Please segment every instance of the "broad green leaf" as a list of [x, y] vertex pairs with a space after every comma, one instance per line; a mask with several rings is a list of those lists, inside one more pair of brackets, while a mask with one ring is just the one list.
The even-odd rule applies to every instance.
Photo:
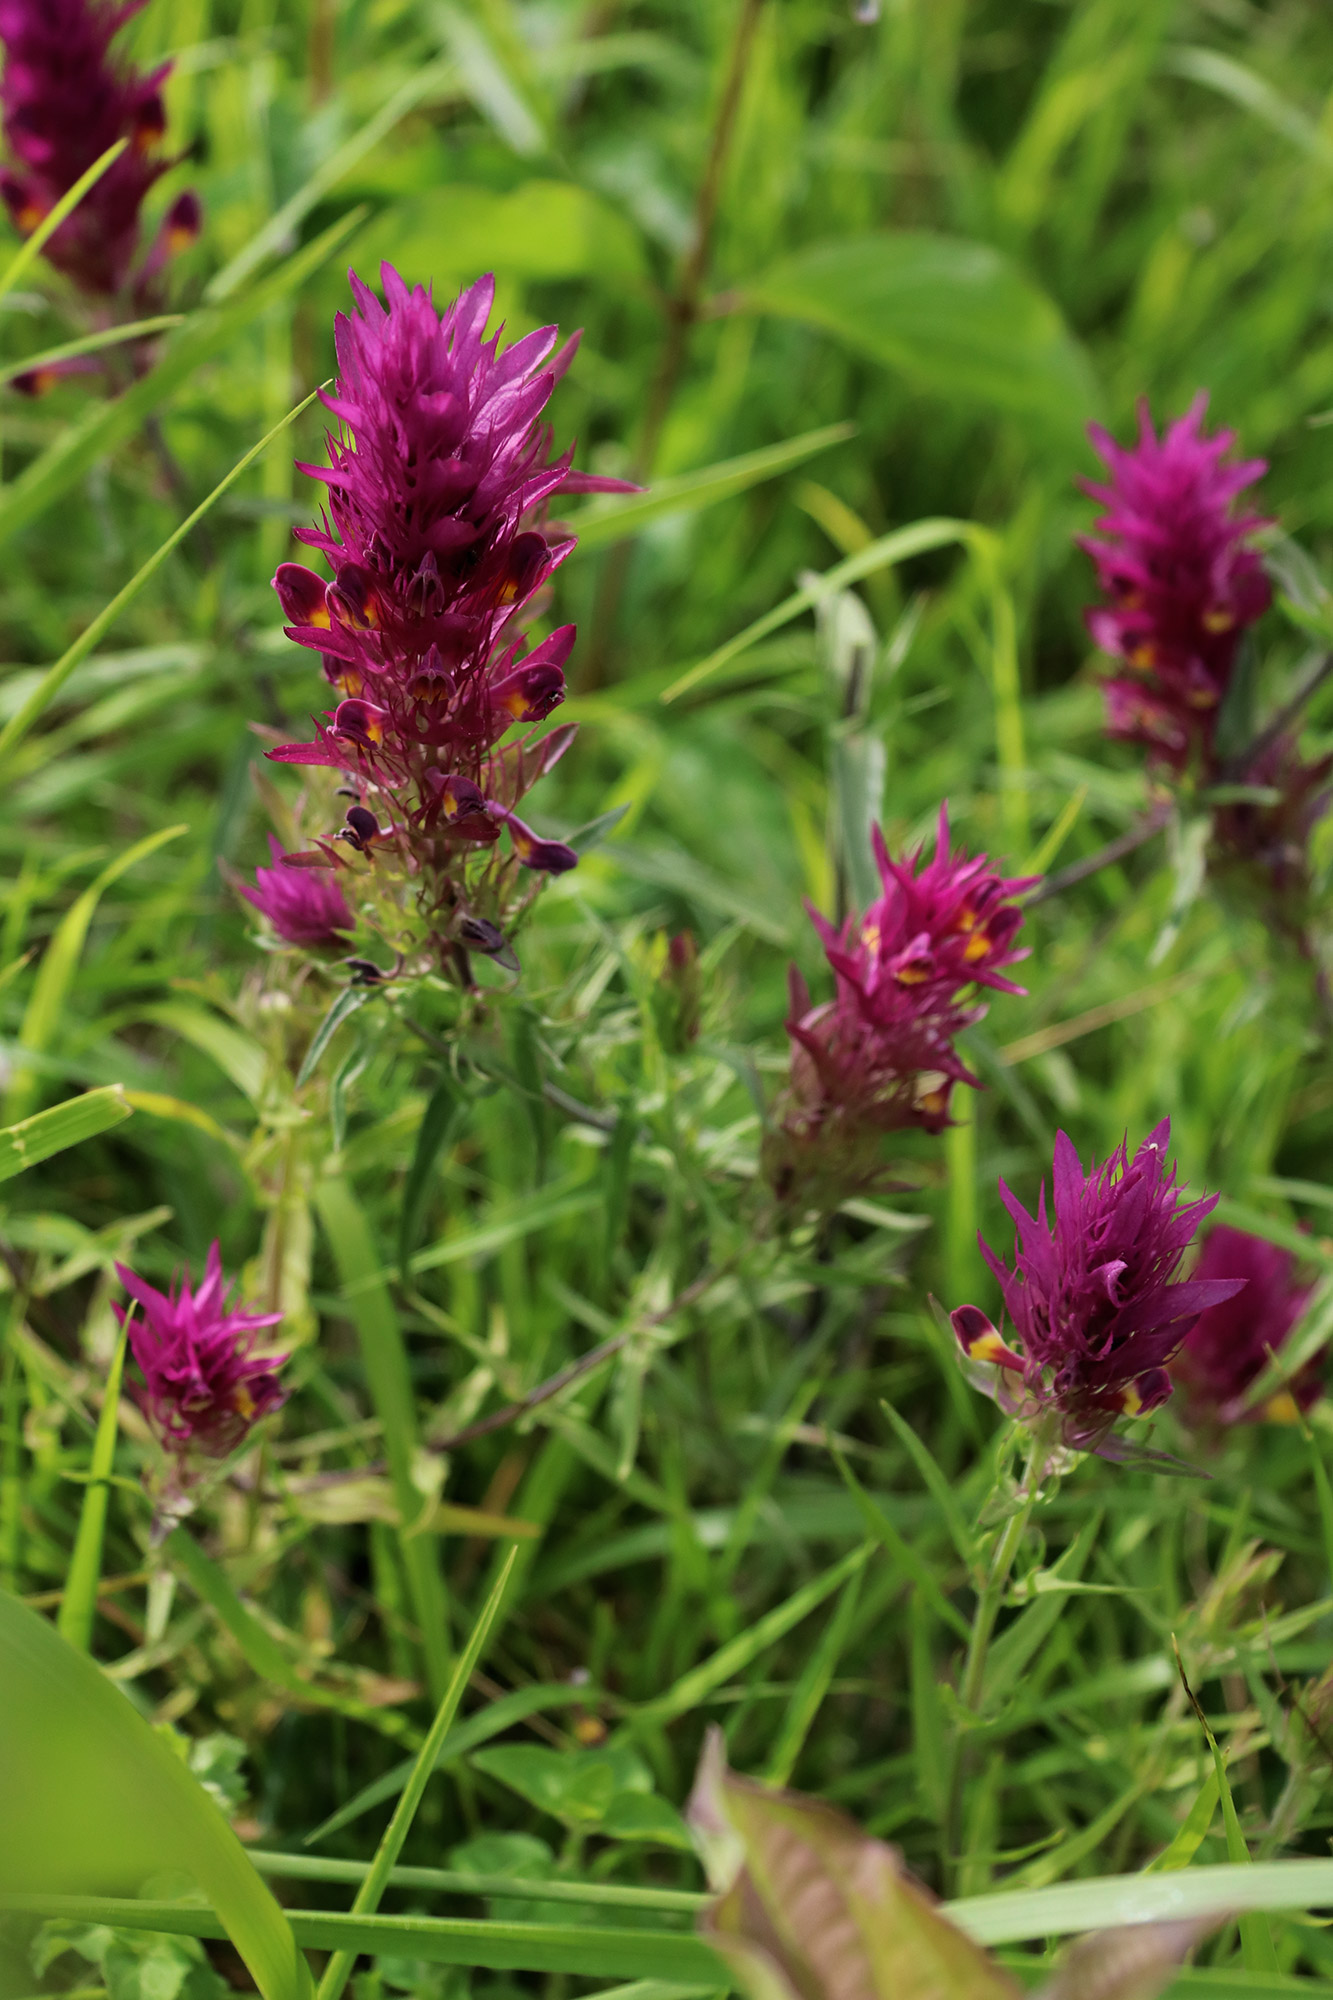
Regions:
[[442, 288], [472, 281], [480, 270], [537, 281], [590, 275], [632, 281], [642, 270], [643, 258], [637, 235], [625, 218], [603, 198], [574, 182], [532, 179], [505, 193], [459, 182], [417, 194], [377, 220], [364, 241], [373, 242], [375, 259], [386, 258], [410, 282], [435, 283]]
[[915, 389], [996, 408], [1071, 441], [1097, 409], [1096, 382], [1087, 356], [1066, 329], [1054, 304], [1009, 260], [991, 245], [921, 232], [888, 232], [805, 247], [744, 285], [743, 302], [756, 310], [817, 325], [857, 350], [899, 371]]
[[0, 1182], [8, 1180], [41, 1161], [121, 1123], [131, 1115], [132, 1107], [126, 1092], [117, 1084], [85, 1093], [0, 1131]]
[[0, 1822], [0, 1872], [8, 1892], [125, 1892], [156, 1873], [186, 1870], [211, 1901], [217, 1921], [239, 1951], [265, 2000], [308, 2000], [310, 1978], [285, 1917], [217, 1808], [190, 1771], [89, 1659], [68, 1645], [49, 1623], [8, 1595], [0, 1592], [0, 1702], [5, 1718], [5, 1810]]
[[840, 422], [693, 472], [658, 480], [643, 494], [606, 499], [567, 517], [566, 526], [579, 537], [578, 551], [590, 551], [636, 534], [656, 520], [700, 510], [775, 477], [856, 434], [856, 425]]
[[652, 1776], [637, 1754], [623, 1745], [604, 1749], [563, 1752], [532, 1745], [505, 1745], [477, 1751], [470, 1760], [472, 1766], [516, 1790], [532, 1804], [571, 1825], [600, 1825], [618, 1794], [629, 1792], [650, 1793]]

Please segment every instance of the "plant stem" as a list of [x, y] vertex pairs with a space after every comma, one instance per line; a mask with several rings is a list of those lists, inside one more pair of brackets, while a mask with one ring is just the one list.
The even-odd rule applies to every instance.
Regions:
[[964, 1711], [954, 1749], [946, 1809], [944, 1865], [951, 1883], [963, 1858], [959, 1853], [965, 1785], [970, 1764], [965, 1733], [982, 1703], [989, 1650], [1007, 1586], [1035, 1504], [1042, 1474], [1050, 1454], [1051, 1439], [1043, 1427], [1032, 1434], [1018, 1505], [1005, 1523], [992, 1553], [990, 1567], [978, 1596], [959, 1691], [959, 1705]]
[[127, 1341], [126, 1332], [122, 1325], [107, 1374], [103, 1401], [93, 1447], [90, 1481], [85, 1490], [66, 1585], [57, 1622], [59, 1633], [69, 1644], [84, 1652], [90, 1651], [100, 1577], [111, 1473], [118, 1430], [121, 1384]]

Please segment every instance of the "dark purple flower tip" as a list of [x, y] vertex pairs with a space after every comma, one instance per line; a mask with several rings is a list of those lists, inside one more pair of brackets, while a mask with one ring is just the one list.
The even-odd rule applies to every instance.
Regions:
[[335, 734], [345, 737], [358, 746], [370, 748], [381, 743], [392, 718], [388, 710], [363, 698], [355, 697], [343, 701], [338, 706], [332, 719], [332, 727]]
[[1328, 1349], [1307, 1361], [1266, 1403], [1251, 1408], [1249, 1392], [1273, 1359], [1277, 1360], [1308, 1307], [1315, 1287], [1297, 1276], [1297, 1261], [1292, 1252], [1242, 1231], [1220, 1224], [1209, 1233], [1192, 1273], [1197, 1281], [1241, 1281], [1245, 1289], [1202, 1311], [1171, 1364], [1171, 1373], [1183, 1396], [1186, 1421], [1198, 1427], [1249, 1420], [1295, 1421], [1320, 1395]]
[[203, 209], [201, 200], [195, 190], [185, 190], [173, 202], [164, 219], [162, 227], [165, 234], [167, 255], [173, 257], [182, 254], [198, 240], [203, 227]]
[[[270, 835], [268, 840], [273, 867], [257, 867], [255, 884], [239, 884], [239, 893], [267, 918], [275, 931], [289, 943], [312, 948], [342, 948], [345, 944], [343, 933], [351, 933], [357, 926], [335, 877], [304, 867], [292, 868], [293, 857], [285, 855], [279, 843]], [[315, 866], [328, 870], [329, 862], [320, 856]]]
[[181, 1457], [194, 1450], [208, 1457], [224, 1457], [241, 1444], [256, 1423], [281, 1405], [286, 1395], [276, 1375], [289, 1356], [260, 1356], [254, 1352], [262, 1331], [280, 1322], [282, 1313], [255, 1314], [227, 1307], [232, 1288], [224, 1284], [219, 1245], [215, 1240], [208, 1253], [204, 1279], [195, 1291], [184, 1273], [168, 1294], [155, 1290], [120, 1263], [114, 1269], [134, 1302], [129, 1308], [113, 1307], [126, 1332], [131, 1352], [144, 1378], [143, 1405], [162, 1442]]
[[294, 627], [328, 630], [332, 621], [326, 599], [326, 584], [316, 573], [300, 564], [285, 561], [278, 568], [272, 580], [273, 587], [278, 595], [285, 619]]
[[375, 578], [368, 570], [359, 564], [348, 562], [339, 566], [335, 581], [328, 586], [325, 595], [329, 615], [341, 626], [352, 632], [363, 632], [377, 629], [382, 621], [382, 602]]
[[[1178, 1278], [1179, 1262], [1218, 1197], [1182, 1204], [1173, 1165], [1168, 1167], [1169, 1121], [1162, 1121], [1130, 1159], [1125, 1142], [1100, 1167], [1094, 1162], [1086, 1173], [1067, 1134], [1057, 1134], [1052, 1185], [1054, 1218], [1048, 1223], [1044, 1185], [1033, 1217], [1001, 1181], [1000, 1194], [1019, 1231], [1012, 1268], [981, 1238], [982, 1253], [997, 1279], [1023, 1367], [1023, 1415], [1057, 1414], [1066, 1444], [1089, 1450], [1121, 1415], [1145, 1414], [1165, 1400], [1172, 1386], [1166, 1368], [1201, 1313], [1240, 1292], [1243, 1279]], [[958, 1336], [967, 1349], [966, 1331], [984, 1344], [988, 1332], [979, 1315]], [[973, 1356], [1013, 1366], [998, 1353]]]
[[1022, 1358], [1006, 1345], [1002, 1336], [983, 1312], [975, 1305], [965, 1305], [954, 1310], [950, 1316], [953, 1331], [966, 1358], [973, 1362], [996, 1365], [1020, 1372], [1024, 1366]]
[[488, 810], [508, 828], [514, 851], [522, 865], [535, 871], [556, 874], [568, 872], [577, 866], [579, 857], [574, 849], [562, 842], [542, 838], [510, 811], [489, 801]]
[[558, 666], [547, 662], [523, 665], [490, 688], [492, 702], [514, 722], [527, 723], [545, 719], [565, 697], [565, 676]]

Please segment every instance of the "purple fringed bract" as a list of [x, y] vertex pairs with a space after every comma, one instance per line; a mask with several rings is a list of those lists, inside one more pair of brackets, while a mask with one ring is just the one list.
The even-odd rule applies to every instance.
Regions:
[[225, 1456], [241, 1443], [254, 1424], [280, 1406], [286, 1395], [276, 1375], [289, 1356], [260, 1356], [254, 1352], [261, 1331], [279, 1323], [282, 1313], [255, 1314], [227, 1307], [231, 1288], [225, 1285], [218, 1242], [208, 1251], [204, 1279], [193, 1292], [184, 1273], [169, 1293], [161, 1293], [120, 1263], [114, 1268], [135, 1305], [115, 1308], [145, 1382], [143, 1407], [166, 1447], [182, 1457], [194, 1450], [214, 1459]]
[[154, 302], [161, 265], [199, 233], [198, 197], [188, 191], [175, 201], [137, 275], [133, 269], [139, 247], [141, 206], [150, 189], [173, 162], [158, 151], [166, 129], [162, 87], [172, 65], [164, 63], [145, 75], [115, 61], [109, 47], [120, 28], [144, 5], [144, 0], [108, 5], [92, 0], [0, 0], [0, 38], [6, 51], [0, 90], [5, 140], [16, 164], [0, 171], [0, 193], [19, 232], [28, 236], [90, 166], [121, 137], [130, 144], [45, 244], [44, 255], [82, 291], [106, 299], [131, 291], [137, 307]]
[[501, 350], [499, 336], [484, 338], [495, 295], [493, 278], [481, 278], [440, 314], [426, 288], [411, 288], [387, 263], [382, 269], [385, 304], [353, 273], [354, 311], [337, 319], [338, 382], [323, 400], [340, 427], [328, 435], [329, 466], [304, 468], [330, 489], [322, 528], [298, 531], [328, 561], [331, 582], [300, 564], [284, 563], [274, 579], [293, 639], [319, 653], [339, 703], [316, 722], [316, 742], [284, 745], [268, 753], [280, 762], [331, 767], [351, 781], [364, 805], [372, 792], [394, 803], [394, 820], [381, 841], [419, 881], [421, 900], [443, 950], [468, 930], [474, 950], [477, 911], [464, 879], [466, 862], [491, 850], [504, 830], [519, 864], [543, 874], [574, 867], [575, 850], [537, 835], [515, 815], [519, 800], [567, 748], [573, 729], [501, 741], [514, 725], [542, 724], [562, 699], [575, 628], [565, 625], [528, 651], [521, 631], [547, 581], [575, 544], [542, 528], [545, 506], [557, 492], [624, 490], [624, 483], [572, 474], [570, 451], [555, 458], [542, 412], [575, 351], [577, 336], [555, 352], [556, 330], [545, 327]]
[[1180, 771], [1197, 751], [1210, 762], [1218, 712], [1229, 686], [1242, 634], [1268, 607], [1272, 594], [1259, 557], [1246, 541], [1265, 521], [1253, 512], [1236, 512], [1234, 501], [1268, 469], [1261, 459], [1224, 463], [1236, 433], [1202, 434], [1206, 394], [1158, 437], [1145, 404], [1140, 404], [1138, 440], [1124, 448], [1098, 425], [1089, 432], [1111, 475], [1107, 483], [1079, 482], [1103, 507], [1094, 535], [1081, 538], [1108, 601], [1086, 613], [1096, 645], [1124, 666], [1105, 686], [1109, 734], [1144, 745], [1154, 759]]
[[971, 857], [951, 847], [947, 805], [941, 806], [934, 857], [922, 868], [923, 846], [896, 863], [875, 827], [872, 842], [884, 893], [859, 917], [850, 917], [840, 930], [809, 908], [837, 982], [836, 999], [815, 1007], [799, 971], [790, 968], [791, 1007], [786, 1026], [793, 1048], [790, 1082], [768, 1143], [769, 1177], [782, 1200], [811, 1193], [834, 1202], [880, 1177], [880, 1135], [912, 1126], [938, 1134], [947, 1124], [953, 1084], [978, 1082], [955, 1051], [955, 1037], [983, 1014], [976, 988], [1022, 993], [1003, 971], [1027, 955], [1015, 942], [1024, 917], [1014, 898], [1040, 878], [1001, 878], [983, 855]]
[[1316, 1401], [1321, 1391], [1327, 1349], [1308, 1361], [1260, 1406], [1248, 1407], [1248, 1394], [1273, 1357], [1278, 1357], [1309, 1304], [1315, 1288], [1297, 1276], [1297, 1260], [1290, 1251], [1242, 1231], [1220, 1224], [1210, 1232], [1192, 1273], [1196, 1280], [1243, 1280], [1244, 1293], [1203, 1310], [1171, 1364], [1170, 1373], [1182, 1397], [1186, 1421], [1199, 1428], [1247, 1420], [1294, 1421]]
[[1071, 1449], [1098, 1450], [1118, 1417], [1148, 1413], [1171, 1395], [1168, 1364], [1201, 1312], [1229, 1300], [1243, 1288], [1244, 1278], [1177, 1278], [1181, 1260], [1218, 1196], [1182, 1204], [1173, 1165], [1168, 1168], [1169, 1120], [1163, 1120], [1129, 1159], [1126, 1140], [1103, 1164], [1084, 1172], [1074, 1145], [1063, 1131], [1056, 1135], [1053, 1172], [1053, 1221], [1048, 1222], [1045, 1184], [1033, 1217], [1001, 1180], [1000, 1195], [1018, 1230], [1012, 1268], [979, 1236], [982, 1253], [1000, 1285], [1004, 1306], [1022, 1351], [1016, 1352], [976, 1306], [961, 1306], [952, 1315], [953, 1328], [968, 1359], [994, 1368], [988, 1384], [1003, 1408], [1031, 1422], [1054, 1415], [1062, 1442]]
[[272, 867], [257, 866], [254, 884], [238, 883], [238, 892], [268, 919], [274, 930], [289, 943], [310, 948], [341, 948], [355, 927], [355, 919], [332, 872], [332, 863], [327, 871], [281, 866], [286, 857], [278, 840], [268, 836]]

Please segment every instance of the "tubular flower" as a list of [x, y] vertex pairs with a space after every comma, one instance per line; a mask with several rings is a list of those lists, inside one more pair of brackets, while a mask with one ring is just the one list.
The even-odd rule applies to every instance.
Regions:
[[1044, 1183], [1034, 1218], [1001, 1180], [1000, 1195], [1019, 1232], [1012, 1268], [979, 1237], [983, 1255], [998, 1280], [1018, 1352], [975, 1305], [960, 1306], [951, 1317], [966, 1358], [995, 1371], [986, 1384], [1003, 1408], [1032, 1422], [1053, 1415], [1063, 1444], [1077, 1450], [1100, 1449], [1119, 1416], [1145, 1414], [1169, 1398], [1173, 1384], [1166, 1368], [1200, 1314], [1233, 1298], [1246, 1283], [1242, 1276], [1176, 1278], [1181, 1259], [1218, 1197], [1181, 1205], [1174, 1166], [1168, 1168], [1169, 1120], [1153, 1129], [1131, 1160], [1124, 1141], [1105, 1163], [1084, 1172], [1073, 1144], [1062, 1131], [1056, 1137], [1053, 1174], [1054, 1220], [1048, 1223]]
[[163, 264], [199, 232], [199, 204], [192, 192], [178, 197], [136, 277], [133, 269], [140, 244], [140, 211], [147, 193], [172, 162], [158, 150], [166, 129], [162, 88], [171, 66], [165, 63], [145, 75], [114, 61], [109, 50], [114, 37], [145, 0], [0, 0], [0, 35], [6, 54], [0, 88], [5, 138], [15, 165], [0, 171], [0, 193], [20, 234], [29, 235], [91, 165], [120, 138], [130, 143], [45, 245], [45, 256], [83, 292], [112, 299], [131, 289], [139, 306], [155, 295], [155, 280]]
[[791, 1009], [786, 1025], [793, 1049], [789, 1082], [768, 1142], [768, 1174], [781, 1200], [807, 1195], [834, 1202], [880, 1177], [880, 1136], [910, 1126], [938, 1133], [948, 1124], [952, 1085], [977, 1082], [953, 1047], [957, 1034], [984, 1015], [977, 988], [1023, 993], [1003, 972], [1028, 954], [1015, 943], [1024, 916], [1013, 898], [1039, 878], [1003, 878], [990, 869], [987, 858], [952, 850], [946, 804], [940, 811], [935, 856], [922, 868], [923, 847], [895, 863], [877, 827], [872, 842], [884, 893], [859, 917], [850, 917], [840, 931], [813, 909], [809, 910], [836, 979], [836, 999], [815, 1007], [796, 967], [789, 973]]
[[1293, 1253], [1239, 1230], [1220, 1225], [1210, 1232], [1194, 1268], [1195, 1280], [1243, 1280], [1244, 1294], [1204, 1309], [1171, 1364], [1170, 1372], [1185, 1401], [1186, 1420], [1194, 1426], [1226, 1425], [1249, 1418], [1290, 1423], [1313, 1404], [1321, 1391], [1324, 1354], [1309, 1360], [1282, 1388], [1259, 1407], [1247, 1407], [1248, 1392], [1286, 1343], [1312, 1298], [1313, 1286], [1298, 1281]]
[[281, 865], [288, 860], [279, 843], [270, 834], [269, 845], [273, 867], [256, 867], [254, 884], [238, 883], [238, 892], [268, 919], [274, 930], [289, 943], [312, 948], [339, 948], [347, 942], [343, 934], [355, 930], [355, 919], [335, 878], [323, 871]]
[[1158, 439], [1145, 404], [1140, 405], [1137, 444], [1125, 449], [1098, 425], [1090, 428], [1091, 439], [1110, 472], [1108, 483], [1080, 482], [1104, 508], [1095, 525], [1099, 533], [1079, 540], [1093, 560], [1107, 601], [1087, 613], [1092, 638], [1123, 667], [1105, 686], [1109, 734], [1144, 745], [1154, 760], [1181, 770], [1197, 746], [1209, 767], [1218, 710], [1228, 688], [1243, 632], [1266, 611], [1272, 594], [1258, 555], [1245, 543], [1264, 519], [1235, 509], [1235, 498], [1267, 470], [1263, 460], [1222, 463], [1236, 438], [1230, 430], [1208, 438], [1201, 432], [1207, 397], [1203, 394]]
[[439, 314], [427, 289], [411, 289], [387, 263], [381, 271], [386, 305], [353, 273], [354, 311], [337, 319], [338, 382], [323, 400], [339, 426], [328, 435], [329, 466], [304, 468], [328, 487], [327, 512], [319, 529], [298, 531], [333, 571], [329, 582], [301, 564], [283, 564], [274, 580], [292, 639], [318, 653], [336, 703], [316, 723], [316, 740], [270, 751], [276, 761], [333, 768], [349, 781], [364, 804], [372, 795], [393, 803], [394, 834], [385, 846], [413, 881], [442, 965], [467, 934], [474, 950], [477, 921], [504, 914], [518, 866], [544, 875], [574, 866], [574, 850], [534, 834], [514, 813], [522, 796], [567, 747], [572, 730], [502, 739], [515, 727], [542, 724], [562, 699], [575, 628], [565, 625], [528, 650], [520, 629], [548, 579], [575, 544], [541, 527], [545, 506], [557, 492], [615, 489], [622, 484], [572, 474], [570, 452], [555, 458], [542, 412], [575, 351], [577, 337], [555, 352], [555, 328], [541, 329], [500, 351], [499, 336], [483, 338], [495, 291], [492, 278], [482, 278]]
[[254, 1424], [280, 1406], [286, 1397], [276, 1375], [288, 1356], [258, 1356], [254, 1351], [261, 1331], [278, 1323], [281, 1313], [253, 1314], [227, 1307], [231, 1287], [224, 1286], [219, 1244], [215, 1241], [208, 1252], [204, 1280], [194, 1292], [183, 1274], [170, 1293], [160, 1293], [119, 1263], [114, 1268], [135, 1304], [114, 1309], [126, 1331], [131, 1352], [144, 1377], [143, 1407], [163, 1443], [181, 1458], [192, 1452], [222, 1458], [241, 1443]]

